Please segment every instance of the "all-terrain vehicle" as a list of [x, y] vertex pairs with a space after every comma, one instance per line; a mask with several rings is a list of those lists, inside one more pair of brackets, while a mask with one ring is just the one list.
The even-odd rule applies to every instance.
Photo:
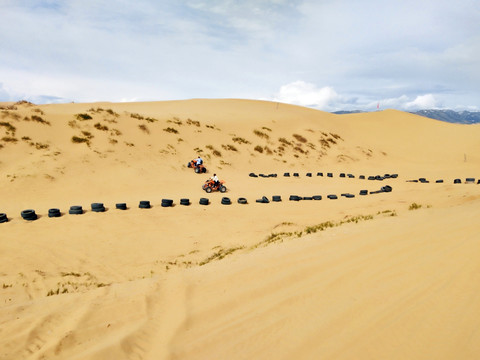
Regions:
[[193, 168], [195, 172], [195, 173], [199, 174], [202, 173], [206, 173], [207, 170], [205, 166], [202, 164], [197, 165], [195, 160], [191, 160], [187, 165], [188, 168]]
[[227, 190], [226, 186], [224, 185], [225, 181], [221, 180], [216, 184], [215, 183], [212, 179], [208, 179], [204, 184], [202, 187], [202, 189], [206, 191], [207, 193], [211, 193], [213, 191], [219, 191], [223, 193], [225, 193]]

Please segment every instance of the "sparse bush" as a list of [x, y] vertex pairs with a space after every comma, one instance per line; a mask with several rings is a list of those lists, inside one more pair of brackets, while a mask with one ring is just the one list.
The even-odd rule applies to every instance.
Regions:
[[421, 205], [416, 203], [412, 203], [409, 207], [409, 210], [416, 210], [421, 208], [423, 206]]
[[146, 121], [150, 123], [156, 122], [159, 120], [154, 118], [148, 117], [144, 119], [146, 120]]
[[338, 140], [338, 139], [343, 140], [338, 134], [330, 133], [330, 135], [334, 138]]
[[134, 113], [130, 114], [131, 117], [139, 120], [144, 120], [144, 117], [141, 115], [137, 113]]
[[82, 121], [86, 120], [90, 120], [93, 118], [88, 114], [84, 113], [80, 113], [75, 115], [77, 120]]
[[31, 138], [27, 136], [23, 136], [22, 139], [24, 141], [30, 141], [31, 139]]
[[30, 143], [30, 145], [35, 147], [35, 148], [40, 150], [41, 149], [49, 149], [49, 145], [48, 144], [38, 143], [40, 142], [32, 143], [34, 142]]
[[112, 137], [113, 136], [118, 136], [122, 135], [121, 131], [117, 129], [111, 129], [110, 133]]
[[111, 109], [106, 109], [108, 110], [104, 110], [109, 114], [113, 116], [118, 117], [119, 117], [119, 114], [115, 112]]
[[193, 125], [197, 127], [201, 127], [199, 126], [201, 125], [199, 121], [195, 121], [190, 119], [187, 119], [186, 123], [189, 125]]
[[146, 125], [142, 124], [141, 124], [137, 127], [140, 127], [138, 128], [147, 134], [150, 134], [150, 132]]
[[263, 153], [263, 147], [259, 145], [258, 145], [256, 146], [255, 146], [254, 150], [260, 153]]
[[108, 131], [109, 129], [108, 127], [99, 123], [97, 123], [93, 126], [97, 129], [103, 131]]
[[118, 143], [118, 140], [111, 138], [109, 138], [109, 143], [114, 145]]
[[253, 130], [254, 134], [262, 138], [269, 139], [269, 135], [259, 130]]
[[300, 146], [296, 146], [295, 148], [294, 146], [294, 151], [297, 151], [303, 154], [306, 154], [307, 152], [303, 150]]
[[273, 153], [273, 152], [268, 146], [264, 146], [266, 147], [264, 148], [267, 155], [272, 155]]
[[32, 115], [31, 118], [32, 121], [39, 122], [39, 123], [47, 125], [51, 125], [51, 123], [49, 121], [45, 120], [41, 117], [36, 115]]
[[307, 141], [307, 139], [301, 135], [297, 134], [293, 134], [292, 136], [298, 141], [302, 143], [306, 143]]
[[73, 136], [71, 140], [74, 143], [87, 143], [88, 145], [89, 141], [87, 138], [86, 138], [75, 136]]
[[90, 140], [91, 139], [94, 137], [89, 131], [82, 131], [82, 133], [86, 138]]
[[271, 132], [272, 130], [270, 128], [266, 127], [262, 127], [263, 130], [266, 130]]
[[178, 134], [178, 130], [175, 129], [170, 127], [168, 127], [162, 130], [165, 131], [169, 133]]
[[76, 120], [72, 120], [68, 122], [68, 125], [73, 128], [79, 128], [78, 124], [77, 124]]
[[18, 139], [13, 137], [7, 136], [6, 136], [2, 138], [2, 141], [7, 142], [11, 142], [15, 143], [19, 140]]
[[328, 141], [323, 138], [318, 141], [321, 143], [322, 148], [330, 148], [330, 145]]
[[280, 142], [285, 145], [292, 145], [292, 143], [286, 139], [282, 137], [283, 138], [279, 138], [279, 142]]
[[7, 132], [10, 132], [14, 134], [16, 132], [16, 128], [8, 122], [0, 122], [0, 126], [5, 127]]
[[42, 114], [40, 115], [44, 115], [44, 112], [40, 109], [37, 108], [33, 109], [33, 111]]
[[233, 141], [240, 144], [250, 144], [252, 143], [247, 140], [243, 138], [239, 137], [233, 137], [232, 140]]
[[238, 151], [236, 147], [233, 145], [228, 144], [226, 145], [222, 145], [222, 148], [228, 151], [233, 151], [237, 152]]

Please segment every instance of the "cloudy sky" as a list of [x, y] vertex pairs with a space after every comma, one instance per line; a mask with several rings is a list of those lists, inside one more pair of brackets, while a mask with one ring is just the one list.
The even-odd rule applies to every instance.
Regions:
[[480, 110], [480, 1], [474, 0], [143, 0], [0, 0], [0, 101], [14, 101], [26, 99], [36, 103], [110, 101], [142, 101], [199, 98], [240, 98], [272, 100], [307, 106], [327, 111], [360, 109], [367, 110], [390, 108], [409, 110], [428, 108], [449, 108], [457, 110]]

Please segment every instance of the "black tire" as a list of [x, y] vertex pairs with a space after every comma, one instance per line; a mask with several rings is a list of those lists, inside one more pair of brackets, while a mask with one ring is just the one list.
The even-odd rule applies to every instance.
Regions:
[[191, 163], [190, 161], [187, 165], [188, 168], [191, 168]]
[[268, 203], [270, 202], [268, 198], [265, 196], [264, 195], [261, 199], [257, 199], [256, 202], [261, 203]]
[[268, 177], [271, 177], [276, 178], [277, 176], [277, 174], [275, 173], [271, 173], [273, 174], [269, 174]]
[[359, 195], [365, 196], [363, 195], [368, 195], [368, 190], [360, 190]]
[[59, 209], [57, 208], [52, 208], [50, 209], [49, 209], [48, 213], [48, 217], [60, 217], [61, 215], [61, 213]]
[[312, 173], [306, 173], [307, 178], [308, 177], [312, 177]]
[[327, 177], [333, 177], [333, 173], [327, 173]]
[[91, 206], [91, 210], [94, 212], [105, 212], [105, 208], [103, 204], [104, 203], [92, 203]]
[[256, 177], [258, 176], [254, 173], [249, 173], [249, 177]]
[[272, 196], [272, 201], [275, 202], [280, 202], [282, 201], [281, 196], [277, 195], [273, 195], [275, 196]]
[[116, 209], [123, 210], [127, 210], [127, 204], [125, 203], [117, 203], [116, 205]]
[[389, 177], [394, 178], [398, 178], [398, 174], [391, 174], [391, 176]]
[[205, 190], [207, 193], [211, 193], [212, 192], [212, 188], [208, 186], [208, 187], [205, 188]]
[[139, 208], [146, 209], [152, 208], [151, 207], [150, 201], [143, 200], [145, 201], [140, 201], [139, 204]]
[[333, 194], [331, 194], [326, 197], [329, 199], [338, 199], [337, 195]]
[[299, 177], [299, 173], [293, 173], [294, 178], [295, 177]]
[[290, 195], [289, 200], [290, 201], [298, 201], [302, 200], [302, 197], [295, 195]]
[[441, 179], [437, 180], [436, 179], [436, 183], [441, 183], [445, 182]]
[[354, 178], [356, 177], [352, 174], [347, 174], [348, 178]]
[[359, 178], [359, 179], [364, 180], [365, 178], [365, 176], [364, 175], [360, 175]]
[[206, 173], [207, 171], [207, 170], [204, 166], [202, 169], [202, 173]]
[[303, 197], [303, 200], [313, 200], [313, 197]]
[[6, 214], [4, 213], [0, 213], [0, 223], [3, 223], [8, 222], [8, 219]]
[[461, 179], [455, 179], [454, 182], [454, 184], [460, 184], [461, 183]]
[[474, 184], [475, 182], [475, 178], [466, 178], [466, 183], [469, 183]]
[[209, 199], [207, 198], [200, 198], [199, 203], [201, 205], [209, 205]]
[[171, 207], [173, 204], [173, 200], [169, 199], [162, 199], [162, 201], [161, 205], [164, 207]]
[[322, 200], [322, 196], [320, 195], [316, 195], [312, 196], [313, 200]]
[[240, 204], [247, 204], [247, 199], [242, 197], [241, 197], [239, 198], [238, 198], [237, 202]]
[[230, 198], [226, 197], [223, 197], [221, 201], [221, 204], [226, 205], [231, 205], [232, 202], [231, 202]]
[[83, 214], [83, 210], [82, 206], [71, 206], [69, 210], [69, 214], [75, 214], [73, 215]]
[[21, 213], [22, 218], [26, 220], [32, 221], [37, 219], [37, 215], [34, 210], [30, 209], [26, 209], [28, 210], [23, 210]]
[[197, 174], [200, 173], [200, 170], [197, 166], [194, 170], [196, 174], [197, 172]]
[[392, 191], [392, 187], [388, 185], [384, 186], [381, 188], [382, 193], [383, 192], [390, 192]]
[[190, 204], [190, 200], [187, 198], [183, 198], [181, 199], [180, 200], [180, 205], [189, 206]]
[[319, 176], [323, 177], [323, 172], [317, 172], [317, 176]]
[[345, 176], [345, 173], [340, 173], [339, 177], [344, 178], [345, 178], [346, 174]]
[[227, 190], [227, 188], [223, 185], [221, 186], [220, 186], [219, 190], [221, 193], [225, 193]]
[[286, 172], [285, 174], [284, 172], [284, 177], [290, 177], [290, 173]]
[[356, 196], [353, 194], [347, 193], [343, 195], [345, 196], [343, 197], [349, 198], [353, 198]]

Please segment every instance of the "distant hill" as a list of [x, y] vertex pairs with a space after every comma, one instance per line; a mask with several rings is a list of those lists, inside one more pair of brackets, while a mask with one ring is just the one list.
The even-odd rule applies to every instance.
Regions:
[[[414, 112], [410, 112], [410, 113], [430, 118], [447, 122], [452, 123], [469, 124], [473, 124], [480, 123], [480, 112], [461, 111], [459, 112], [451, 110], [444, 110], [429, 109], [425, 110], [421, 110]], [[365, 112], [360, 110], [355, 110], [351, 111], [342, 111], [332, 112], [335, 114], [343, 114], [360, 113]]]

